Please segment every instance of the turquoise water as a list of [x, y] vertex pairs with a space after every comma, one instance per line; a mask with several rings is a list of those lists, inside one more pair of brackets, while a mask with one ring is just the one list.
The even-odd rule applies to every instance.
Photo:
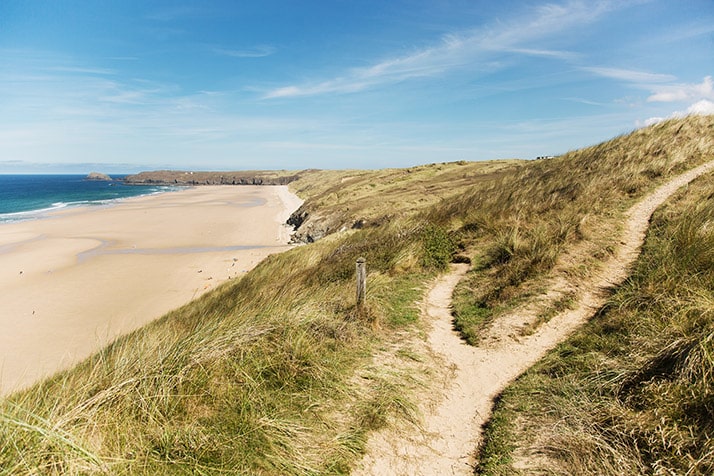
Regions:
[[[126, 185], [119, 180], [110, 182], [86, 180], [84, 175], [0, 175], [0, 223], [16, 221], [36, 218], [49, 211], [75, 206], [99, 205], [108, 203], [125, 198], [168, 191], [177, 188], [173, 187], [150, 185]], [[118, 179], [123, 178], [114, 176]]]

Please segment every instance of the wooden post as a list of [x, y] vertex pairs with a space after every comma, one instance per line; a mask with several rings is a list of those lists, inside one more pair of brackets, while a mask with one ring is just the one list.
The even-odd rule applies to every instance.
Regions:
[[356, 293], [356, 300], [357, 308], [359, 309], [363, 308], [365, 302], [366, 296], [366, 258], [361, 257], [356, 260], [356, 278], [357, 282]]

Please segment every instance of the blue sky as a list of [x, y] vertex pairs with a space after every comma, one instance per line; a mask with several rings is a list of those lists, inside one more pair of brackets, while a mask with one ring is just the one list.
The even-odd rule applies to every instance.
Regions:
[[424, 163], [554, 155], [593, 144], [670, 116], [714, 112], [714, 2], [710, 0], [477, 1], [447, 0], [202, 1], [2, 0], [0, 4], [0, 173], [102, 172], [115, 173], [164, 168], [206, 170], [401, 167]]

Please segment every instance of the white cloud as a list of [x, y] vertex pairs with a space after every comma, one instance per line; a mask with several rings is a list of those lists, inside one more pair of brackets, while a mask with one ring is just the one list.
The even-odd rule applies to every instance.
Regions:
[[686, 109], [675, 111], [667, 116], [655, 116], [635, 123], [637, 127], [648, 126], [673, 118], [684, 117], [690, 115], [705, 115], [714, 114], [714, 82], [711, 76], [706, 76], [701, 83], [686, 84], [688, 83], [665, 85], [651, 86], [653, 94], [647, 98], [647, 102], [682, 102], [691, 104]]
[[704, 115], [714, 115], [714, 102], [704, 99], [703, 99], [691, 105], [687, 110], [687, 114]]
[[714, 99], [714, 82], [711, 76], [706, 76], [701, 83], [695, 84], [681, 84], [664, 86], [656, 89], [655, 93], [648, 97], [648, 102], [670, 102], [690, 100], [701, 98], [710, 99]]
[[652, 117], [647, 119], [641, 123], [638, 121], [636, 126], [647, 126], [655, 124], [671, 118], [681, 118], [690, 115], [714, 115], [714, 102], [710, 101], [706, 99], [702, 99], [691, 105], [684, 111], [676, 111], [667, 117]]
[[652, 117], [645, 120], [641, 122], [639, 121], [636, 123], [637, 127], [644, 127], [653, 125], [663, 121], [667, 119], [668, 118], [656, 116], [658, 117]]
[[676, 77], [671, 75], [645, 72], [633, 70], [605, 67], [585, 67], [582, 69], [604, 77], [636, 83], [657, 83], [670, 82], [676, 79]]
[[492, 26], [442, 36], [433, 46], [419, 49], [410, 54], [386, 59], [364, 68], [352, 68], [336, 78], [299, 85], [290, 85], [269, 91], [264, 95], [265, 99], [316, 95], [327, 93], [339, 93], [354, 92], [384, 84], [394, 83], [410, 79], [443, 74], [449, 71], [468, 66], [477, 69], [486, 69], [499, 54], [510, 53], [523, 55], [551, 57], [557, 59], [572, 59], [575, 53], [534, 47], [534, 42], [594, 21], [609, 11], [627, 6], [629, 2], [603, 0], [596, 2], [573, 0], [562, 4], [551, 4], [540, 6], [507, 23], [499, 23]]

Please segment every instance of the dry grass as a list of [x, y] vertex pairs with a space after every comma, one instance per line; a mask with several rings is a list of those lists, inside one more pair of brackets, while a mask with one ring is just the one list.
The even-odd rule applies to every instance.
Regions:
[[299, 240], [310, 242], [328, 234], [342, 230], [369, 228], [423, 213], [436, 204], [453, 200], [498, 178], [512, 173], [523, 165], [525, 161], [504, 160], [485, 162], [461, 162], [434, 164], [413, 167], [406, 169], [387, 169], [372, 171], [314, 171], [310, 173], [303, 172], [300, 179], [289, 186], [298, 195], [308, 193], [311, 197], [296, 214], [297, 222], [301, 226], [296, 235]]
[[462, 239], [473, 251], [473, 261], [478, 264], [457, 289], [456, 319], [467, 340], [475, 344], [489, 320], [538, 293], [556, 266], [561, 274], [577, 279], [590, 272], [611, 252], [623, 212], [636, 200], [664, 181], [711, 158], [714, 154], [714, 121], [710, 115], [665, 122], [593, 147], [569, 153], [554, 159], [539, 161], [503, 177], [459, 200], [452, 201], [437, 213], [441, 216], [458, 217], [461, 221]]
[[[483, 474], [515, 474], [519, 471], [529, 474], [676, 474], [701, 475], [714, 473], [714, 286], [714, 197], [711, 175], [702, 177], [655, 214], [644, 248], [633, 274], [589, 324], [522, 377], [502, 395], [487, 433], [481, 457]], [[710, 133], [700, 144], [714, 136]]]
[[[377, 426], [386, 413], [401, 409], [385, 404], [389, 400], [383, 383], [363, 391], [359, 412], [353, 416], [338, 408], [353, 400], [355, 390], [345, 386], [346, 378], [367, 355], [376, 336], [368, 323], [351, 319], [352, 279], [320, 273], [323, 258], [336, 243], [325, 242], [269, 258], [245, 278], [177, 310], [145, 328], [121, 339], [79, 366], [21, 394], [14, 395], [1, 404], [0, 465], [6, 474], [175, 474], [179, 473], [220, 474], [311, 474], [345, 472], [366, 431]], [[387, 324], [402, 318], [398, 302], [372, 300], [373, 312], [383, 316]], [[327, 416], [343, 412], [343, 424], [337, 425]], [[383, 285], [398, 296], [399, 280]]]

